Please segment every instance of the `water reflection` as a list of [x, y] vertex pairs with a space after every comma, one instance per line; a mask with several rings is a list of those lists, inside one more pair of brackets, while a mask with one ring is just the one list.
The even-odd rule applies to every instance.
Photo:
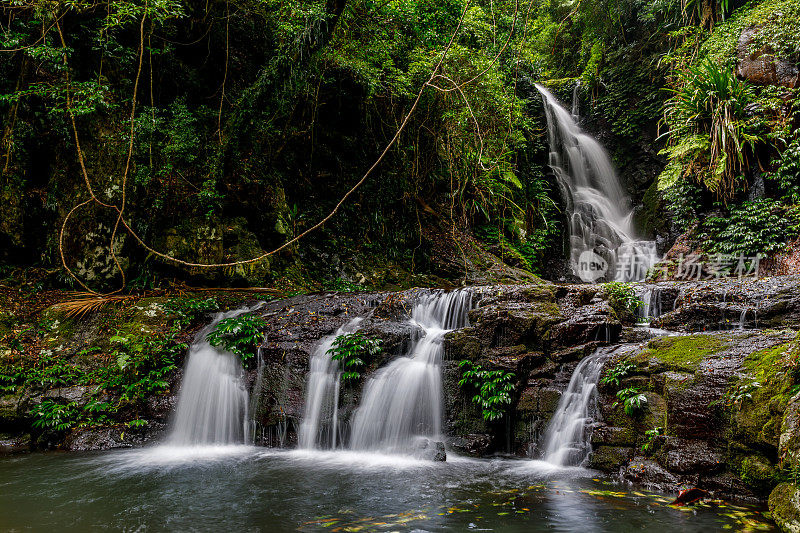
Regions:
[[0, 458], [0, 530], [15, 529], [77, 531], [101, 529], [125, 530], [270, 531], [512, 531], [689, 531], [742, 530], [746, 520], [768, 528], [752, 510], [729, 511], [715, 506], [685, 512], [668, 506], [671, 496], [632, 490], [595, 477], [593, 472], [578, 468], [559, 468], [540, 461], [484, 460], [450, 457], [446, 463], [427, 462], [394, 455], [332, 452], [274, 451], [254, 447], [239, 446], [183, 449], [165, 447], [78, 455], [52, 453]]

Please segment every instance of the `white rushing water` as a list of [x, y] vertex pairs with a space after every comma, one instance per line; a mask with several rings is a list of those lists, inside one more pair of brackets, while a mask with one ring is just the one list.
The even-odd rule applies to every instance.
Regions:
[[[659, 259], [654, 241], [642, 239], [635, 230], [630, 198], [625, 191], [606, 151], [595, 139], [581, 130], [572, 114], [545, 88], [537, 83], [536, 87], [544, 99], [548, 128], [548, 139], [550, 147], [550, 166], [555, 174], [566, 203], [566, 211], [570, 240], [570, 262], [573, 272], [586, 281], [596, 281], [602, 277], [603, 267], [607, 267], [606, 280], [627, 281], [643, 281], [648, 271]], [[572, 109], [577, 112], [578, 107], [575, 102]]]
[[407, 356], [399, 357], [377, 372], [369, 381], [365, 387], [361, 403], [354, 416], [350, 446], [354, 450], [376, 450], [392, 453], [412, 453], [428, 443], [442, 439], [442, 427], [443, 409], [441, 366], [444, 336], [448, 332], [468, 325], [467, 313], [471, 306], [472, 294], [468, 289], [447, 293], [434, 293], [422, 296], [414, 306], [410, 320], [416, 329], [416, 336]]
[[558, 466], [577, 466], [583, 463], [591, 451], [589, 423], [597, 409], [597, 386], [603, 366], [609, 356], [608, 349], [598, 349], [594, 354], [583, 359], [578, 365], [572, 375], [568, 387], [561, 397], [556, 410], [549, 424], [543, 439], [543, 461]]
[[225, 445], [249, 443], [248, 393], [243, 382], [243, 370], [238, 356], [212, 346], [205, 338], [221, 320], [248, 312], [253, 309], [247, 308], [217, 314], [212, 322], [196, 335], [189, 350], [185, 367], [172, 429], [165, 444], [174, 446]]
[[338, 432], [338, 408], [341, 370], [339, 361], [333, 360], [329, 352], [336, 338], [341, 335], [355, 332], [363, 318], [355, 318], [338, 329], [334, 334], [324, 337], [320, 342], [311, 358], [303, 419], [298, 432], [299, 448], [304, 449], [327, 448], [336, 448]]

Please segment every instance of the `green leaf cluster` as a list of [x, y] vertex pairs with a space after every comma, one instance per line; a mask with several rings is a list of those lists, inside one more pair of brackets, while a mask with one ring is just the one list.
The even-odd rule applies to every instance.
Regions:
[[467, 360], [459, 361], [459, 367], [462, 371], [462, 376], [459, 382], [459, 386], [464, 387], [468, 386], [478, 391], [472, 398], [472, 402], [481, 407], [484, 420], [491, 422], [498, 420], [506, 413], [512, 402], [512, 394], [516, 387], [514, 373], [502, 370], [486, 370], [482, 366]]
[[378, 355], [382, 350], [382, 340], [369, 338], [359, 331], [356, 332], [337, 336], [333, 342], [331, 347], [327, 352], [333, 360], [339, 361], [343, 370], [341, 377], [344, 382], [360, 380], [362, 370], [365, 366], [364, 357]]
[[644, 412], [648, 405], [647, 397], [642, 393], [638, 387], [630, 387], [620, 390], [616, 393], [617, 401], [611, 406], [615, 409], [618, 405], [622, 405], [626, 416], [634, 417]]
[[245, 314], [224, 319], [217, 323], [213, 330], [207, 334], [207, 340], [213, 346], [220, 347], [235, 354], [244, 362], [254, 357], [255, 353], [265, 337], [264, 329], [266, 325], [261, 317], [251, 314]]

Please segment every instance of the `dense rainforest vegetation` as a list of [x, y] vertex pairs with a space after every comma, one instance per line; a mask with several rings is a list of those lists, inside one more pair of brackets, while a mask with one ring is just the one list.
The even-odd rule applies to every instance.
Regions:
[[[160, 442], [177, 447], [243, 443], [315, 451], [399, 452], [436, 463], [453, 453], [471, 457], [508, 456], [496, 461], [455, 461], [457, 482], [425, 474], [426, 487], [402, 486], [403, 498], [445, 493], [476, 474], [475, 464], [505, 465], [511, 455], [555, 466], [594, 469], [578, 490], [508, 482], [507, 470], [480, 471], [481, 479], [504, 480], [517, 503], [504, 503], [497, 517], [553, 510], [524, 492], [590, 495], [605, 503], [621, 531], [632, 508], [647, 511], [647, 529], [684, 522], [680, 512], [662, 523], [641, 499], [624, 512], [610, 498], [645, 498], [645, 494], [604, 487], [621, 480], [667, 493], [683, 488], [677, 504], [726, 498], [769, 504], [774, 522], [788, 531], [800, 531], [800, 42], [799, 0], [1, 0], [0, 26], [0, 455], [45, 449], [106, 450]], [[289, 502], [283, 495], [305, 492], [316, 483], [330, 493], [348, 492], [315, 469], [306, 476], [295, 465], [245, 487], [279, 486], [278, 504], [260, 502], [251, 506], [293, 514], [280, 526], [323, 513], [314, 496]], [[637, 275], [584, 278], [574, 267], [583, 251], [611, 264], [632, 249]], [[0, 486], [0, 516], [21, 515], [32, 469], [0, 462], [24, 490]], [[481, 482], [432, 512], [448, 521], [459, 503], [500, 495]], [[188, 495], [177, 505], [255, 501], [237, 489], [217, 497]], [[739, 509], [717, 512], [745, 531], [772, 527], [764, 516], [753, 522]], [[353, 504], [322, 497], [331, 514], [306, 524], [332, 526]], [[100, 523], [141, 528], [126, 517], [151, 512], [137, 504]], [[748, 271], [760, 263], [760, 274], [746, 280], [721, 264], [738, 258]], [[580, 517], [587, 499], [555, 514]], [[98, 499], [64, 505], [79, 515]], [[685, 515], [701, 531], [705, 511]], [[312, 502], [316, 509], [293, 511], [300, 500]], [[587, 246], [575, 228], [592, 230]], [[119, 491], [97, 482], [104, 495]]]
[[[796, 0], [673, 0], [301, 1], [21, 1], [3, 2], [0, 62], [0, 112], [3, 121], [0, 256], [6, 275], [18, 267], [38, 267], [43, 285], [101, 290], [157, 288], [175, 277], [196, 285], [273, 285], [308, 287], [392, 286], [419, 283], [422, 275], [458, 282], [468, 269], [486, 269], [488, 253], [518, 269], [553, 278], [562, 273], [565, 254], [563, 202], [549, 167], [544, 114], [534, 83], [544, 83], [568, 104], [574, 93], [586, 126], [610, 151], [634, 200], [643, 231], [659, 235], [662, 252], [684, 231], [704, 253], [781, 253], [798, 232], [800, 149], [796, 115], [797, 62], [800, 57], [800, 6]], [[264, 255], [314, 226], [333, 210], [337, 211], [321, 228], [257, 262], [234, 263]], [[185, 265], [168, 258], [199, 264], [228, 263], [224, 269]], [[337, 205], [378, 159], [364, 183]]]

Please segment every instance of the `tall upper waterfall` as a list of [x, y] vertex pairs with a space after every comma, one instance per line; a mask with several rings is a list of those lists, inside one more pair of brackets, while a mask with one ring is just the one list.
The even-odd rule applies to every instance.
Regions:
[[221, 320], [242, 314], [251, 310], [247, 308], [217, 314], [211, 324], [202, 329], [195, 337], [189, 351], [185, 368], [172, 430], [167, 442], [173, 446], [239, 444], [248, 442], [248, 393], [242, 380], [243, 370], [238, 357], [231, 353], [216, 349], [205, 338]]
[[366, 385], [360, 406], [355, 413], [351, 437], [351, 448], [358, 450], [366, 449], [393, 452], [412, 452], [419, 446], [418, 439], [441, 440], [443, 411], [441, 365], [444, 335], [451, 330], [464, 327], [468, 324], [467, 314], [472, 304], [472, 294], [468, 289], [447, 293], [434, 293], [421, 297], [414, 307], [410, 319], [416, 330], [416, 337], [413, 342], [408, 356], [399, 357], [377, 372]]
[[609, 354], [605, 349], [599, 349], [596, 353], [583, 359], [572, 374], [568, 387], [561, 397], [555, 412], [549, 424], [543, 439], [543, 459], [547, 462], [560, 466], [573, 466], [582, 464], [591, 451], [590, 434], [587, 424], [596, 408], [597, 394], [597, 386], [603, 366]]
[[324, 337], [316, 349], [310, 361], [310, 369], [303, 420], [298, 432], [299, 448], [310, 449], [320, 446], [325, 447], [336, 448], [338, 433], [338, 407], [341, 371], [339, 361], [333, 360], [329, 351], [338, 335], [355, 332], [363, 318], [355, 318], [338, 329], [334, 334]]
[[607, 280], [637, 281], [645, 279], [648, 270], [659, 260], [654, 241], [642, 240], [635, 230], [630, 199], [622, 187], [618, 176], [605, 150], [594, 138], [582, 131], [576, 122], [577, 117], [568, 112], [547, 89], [537, 84], [536, 88], [542, 95], [545, 104], [550, 150], [550, 165], [556, 176], [565, 200], [570, 239], [570, 262], [573, 272], [586, 281], [595, 281], [603, 277]]

